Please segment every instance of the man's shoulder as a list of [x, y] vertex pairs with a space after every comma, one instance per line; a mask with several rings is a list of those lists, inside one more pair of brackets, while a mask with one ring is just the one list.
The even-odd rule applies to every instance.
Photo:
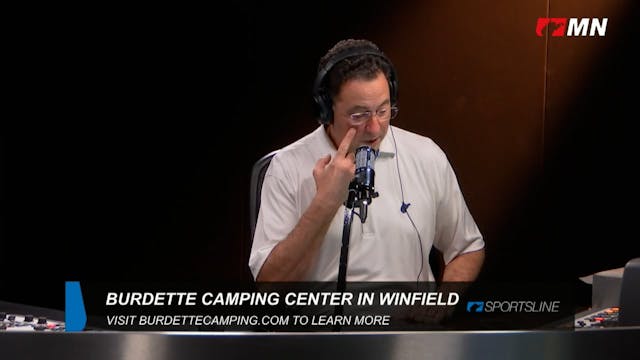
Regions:
[[398, 144], [398, 146], [407, 149], [405, 150], [415, 154], [422, 154], [426, 153], [444, 155], [443, 151], [437, 143], [432, 138], [401, 128], [394, 126], [392, 130]]
[[322, 129], [316, 129], [310, 133], [277, 150], [272, 161], [280, 164], [285, 167], [293, 169], [297, 166], [310, 162], [315, 163], [317, 155], [321, 148], [322, 134], [320, 131]]
[[317, 146], [318, 139], [319, 135], [317, 130], [312, 131], [314, 132], [309, 133], [302, 137], [296, 140], [277, 150], [277, 154], [279, 157], [294, 156], [298, 156], [302, 153], [307, 153], [309, 149]]

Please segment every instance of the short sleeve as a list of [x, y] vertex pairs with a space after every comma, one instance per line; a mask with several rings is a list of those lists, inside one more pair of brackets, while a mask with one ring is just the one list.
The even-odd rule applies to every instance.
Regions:
[[249, 266], [255, 279], [261, 268], [273, 249], [280, 241], [284, 240], [293, 229], [299, 216], [295, 199], [296, 185], [291, 181], [287, 181], [288, 177], [284, 174], [281, 159], [276, 155], [272, 160], [264, 178], [261, 194], [261, 201], [249, 262]]
[[442, 252], [445, 263], [448, 263], [458, 255], [478, 250], [484, 248], [484, 241], [479, 229], [470, 212], [467, 206], [455, 174], [450, 164], [445, 157], [445, 160], [440, 179], [441, 182], [440, 187], [441, 192], [438, 201], [436, 220], [436, 233], [434, 241], [434, 246]]

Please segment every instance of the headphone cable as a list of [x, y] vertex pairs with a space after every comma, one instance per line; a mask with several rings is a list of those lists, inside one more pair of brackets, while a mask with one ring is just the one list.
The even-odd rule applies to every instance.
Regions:
[[416, 232], [418, 239], [420, 250], [420, 269], [416, 279], [416, 283], [419, 283], [420, 276], [423, 270], [424, 264], [424, 254], [421, 236], [413, 220], [408, 211], [408, 207], [410, 206], [410, 203], [405, 203], [403, 185], [399, 168], [399, 163], [398, 158], [399, 156], [396, 142], [392, 126], [390, 125], [389, 127], [391, 131], [392, 138], [394, 143], [396, 162], [400, 186], [402, 202], [401, 208], [401, 212], [406, 214]]

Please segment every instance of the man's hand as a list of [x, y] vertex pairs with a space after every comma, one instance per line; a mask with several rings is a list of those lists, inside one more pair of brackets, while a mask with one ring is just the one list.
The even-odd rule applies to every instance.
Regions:
[[349, 151], [353, 139], [356, 133], [355, 129], [351, 128], [345, 135], [341, 142], [333, 159], [328, 155], [320, 159], [316, 164], [313, 170], [313, 176], [315, 180], [318, 199], [332, 206], [340, 206], [347, 198], [349, 184], [353, 178], [355, 173], [355, 154]]
[[327, 156], [319, 160], [313, 170], [317, 193], [313, 200], [289, 235], [275, 246], [264, 263], [257, 277], [256, 281], [298, 281], [304, 279], [315, 261], [325, 235], [337, 210], [346, 199], [350, 181], [355, 177], [355, 153], [349, 153], [350, 146], [356, 133], [355, 129], [350, 129], [346, 134], [341, 143], [334, 158]]

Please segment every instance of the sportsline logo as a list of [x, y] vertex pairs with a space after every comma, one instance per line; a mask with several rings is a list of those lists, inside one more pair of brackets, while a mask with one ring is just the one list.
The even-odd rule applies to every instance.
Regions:
[[605, 36], [608, 20], [608, 18], [538, 18], [536, 28], [536, 33], [538, 37], [544, 36], [543, 31], [547, 27], [547, 32], [551, 32], [551, 37], [561, 37], [565, 35], [569, 37], [576, 36], [587, 36], [591, 37], [598, 36]]
[[558, 313], [560, 309], [560, 301], [524, 301], [468, 301], [466, 308], [467, 312], [487, 312], [514, 313], [512, 312], [521, 313]]
[[483, 312], [484, 305], [484, 301], [469, 301], [466, 308], [467, 310], [467, 312]]

